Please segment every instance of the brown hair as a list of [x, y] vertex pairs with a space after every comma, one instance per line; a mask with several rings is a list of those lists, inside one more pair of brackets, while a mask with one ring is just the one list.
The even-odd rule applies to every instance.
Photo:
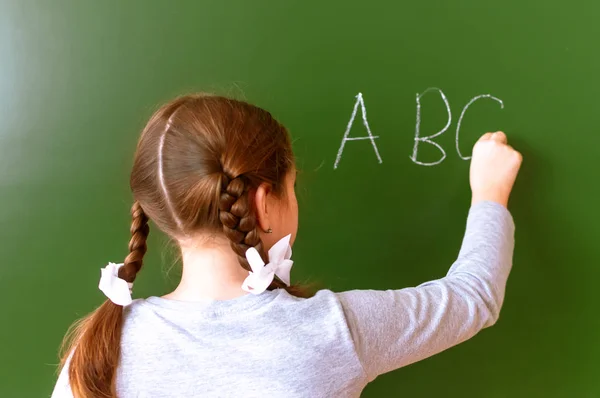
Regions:
[[[197, 232], [222, 233], [229, 239], [242, 267], [251, 270], [244, 254], [248, 248], [254, 247], [264, 256], [251, 194], [262, 183], [270, 184], [275, 194], [284, 195], [284, 177], [292, 170], [294, 161], [290, 138], [285, 128], [273, 118], [269, 112], [244, 102], [212, 95], [190, 95], [175, 99], [156, 111], [143, 130], [137, 146], [130, 182], [133, 195], [131, 234], [129, 253], [119, 271], [119, 278], [132, 283], [142, 267], [149, 227], [149, 218], [160, 229], [174, 239], [192, 236]], [[75, 397], [116, 397], [115, 375], [119, 360], [123, 307], [106, 300], [98, 309], [73, 325], [65, 340], [62, 366], [68, 362], [69, 382]], [[303, 297], [308, 296], [301, 287], [293, 286], [289, 287], [276, 278], [268, 289], [284, 288], [293, 295]]]

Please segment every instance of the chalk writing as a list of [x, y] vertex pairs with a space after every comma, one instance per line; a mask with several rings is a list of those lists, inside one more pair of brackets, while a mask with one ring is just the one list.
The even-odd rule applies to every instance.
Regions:
[[[424, 166], [432, 166], [437, 165], [443, 162], [447, 156], [446, 152], [442, 146], [433, 140], [447, 131], [451, 124], [452, 120], [452, 114], [448, 99], [441, 89], [435, 87], [431, 87], [420, 93], [416, 93], [416, 121], [413, 150], [410, 159], [416, 164]], [[379, 136], [373, 136], [367, 120], [367, 113], [362, 93], [356, 94], [356, 101], [335, 160], [334, 169], [338, 168], [345, 146], [347, 141], [364, 140], [370, 140], [379, 164], [383, 163], [375, 140]], [[432, 92], [438, 92], [443, 101], [447, 111], [448, 119], [444, 127], [439, 131], [434, 134], [427, 136], [421, 136], [421, 99], [427, 94]], [[468, 160], [472, 157], [463, 156], [460, 150], [459, 141], [459, 137], [461, 125], [466, 112], [473, 103], [481, 99], [490, 99], [499, 103], [502, 110], [505, 107], [502, 100], [490, 94], [481, 94], [471, 99], [463, 108], [457, 123], [455, 142], [456, 150], [459, 157], [464, 160]], [[418, 152], [420, 143], [426, 143], [434, 146], [441, 152], [441, 156], [438, 160], [431, 162], [423, 162], [418, 159]], [[367, 131], [368, 136], [354, 137], [349, 137], [350, 131], [357, 113], [359, 104], [361, 108], [363, 123]]]
[[[448, 100], [440, 88], [427, 88], [422, 94], [417, 94], [416, 98], [417, 108], [415, 134], [413, 152], [410, 158], [414, 163], [425, 166], [433, 166], [441, 163], [446, 157], [446, 152], [439, 144], [431, 140], [432, 139], [441, 135], [448, 129], [451, 123], [451, 112]], [[421, 109], [421, 105], [420, 100], [427, 92], [438, 91], [446, 107], [448, 115], [448, 121], [442, 130], [432, 135], [424, 137], [420, 137]], [[438, 148], [442, 152], [442, 156], [438, 161], [426, 163], [417, 160], [418, 147], [421, 142], [424, 142], [432, 145]]]
[[471, 156], [466, 157], [461, 154], [459, 146], [459, 132], [461, 125], [462, 120], [466, 111], [469, 107], [472, 104], [476, 101], [483, 98], [489, 98], [496, 101], [500, 104], [501, 109], [503, 109], [504, 105], [503, 101], [489, 94], [483, 94], [478, 96], [477, 96], [470, 100], [463, 109], [459, 118], [457, 125], [455, 143], [456, 141], [456, 150], [458, 154], [463, 160], [467, 160], [471, 159]]
[[[337, 155], [336, 160], [334, 164], [334, 169], [337, 169], [346, 143], [347, 141], [362, 140], [370, 140], [379, 163], [381, 164], [382, 160], [377, 147], [375, 140], [379, 136], [373, 136], [370, 129], [367, 119], [367, 114], [362, 93], [358, 93], [351, 117], [349, 121], [340, 146]], [[360, 104], [361, 108], [363, 123], [367, 131], [368, 136], [356, 137], [348, 137], [357, 112], [359, 106]]]

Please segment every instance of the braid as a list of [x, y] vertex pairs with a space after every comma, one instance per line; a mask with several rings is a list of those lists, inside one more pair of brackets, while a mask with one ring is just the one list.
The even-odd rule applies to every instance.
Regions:
[[135, 201], [131, 209], [132, 218], [132, 222], [130, 230], [131, 234], [131, 239], [129, 243], [129, 253], [124, 261], [124, 266], [119, 269], [119, 277], [131, 283], [135, 280], [136, 276], [143, 264], [143, 257], [147, 250], [147, 246], [146, 242], [149, 232], [148, 217], [144, 212], [139, 202]]
[[[240, 264], [245, 270], [252, 271], [245, 255], [249, 248], [254, 247], [263, 258], [264, 256], [263, 249], [254, 212], [252, 212], [248, 196], [248, 182], [247, 178], [243, 176], [239, 176], [232, 179], [223, 173], [221, 181], [221, 192], [219, 204], [219, 217], [222, 224], [224, 232], [231, 242], [231, 246], [237, 255]], [[283, 288], [301, 297], [305, 296], [305, 292], [294, 287], [289, 287], [276, 277], [269, 286], [269, 290]]]
[[245, 256], [246, 251], [253, 246], [262, 256], [262, 245], [256, 223], [256, 218], [250, 207], [248, 195], [248, 181], [243, 175], [232, 179], [223, 173], [221, 181], [221, 193], [219, 203], [219, 218], [223, 226], [223, 230], [225, 234], [231, 242], [231, 246], [237, 255], [241, 266], [250, 272], [250, 266]]
[[[115, 377], [119, 363], [120, 353], [121, 333], [123, 322], [123, 307], [107, 300], [99, 308], [81, 321], [75, 324], [67, 335], [63, 344], [65, 350], [62, 360], [63, 368], [68, 363], [69, 383], [74, 397], [115, 397]], [[131, 209], [132, 218], [131, 231], [132, 237], [129, 244], [130, 253], [124, 261], [124, 266], [119, 269], [119, 277], [128, 282], [134, 282], [137, 272], [142, 268], [142, 260], [146, 250], [146, 240], [149, 230], [148, 219], [139, 202], [135, 201]]]

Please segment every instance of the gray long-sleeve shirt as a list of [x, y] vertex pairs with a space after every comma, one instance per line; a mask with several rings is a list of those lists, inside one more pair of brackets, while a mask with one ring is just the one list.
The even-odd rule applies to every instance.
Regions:
[[[181, 302], [155, 297], [136, 301], [125, 309], [120, 365], [117, 376], [117, 390], [120, 398], [205, 397], [358, 397], [365, 386], [379, 375], [431, 356], [470, 338], [483, 328], [493, 325], [498, 318], [512, 261], [514, 242], [514, 224], [508, 211], [499, 204], [483, 202], [471, 207], [464, 240], [457, 260], [444, 278], [412, 288], [383, 291], [366, 290], [335, 293], [324, 289], [308, 300], [294, 297], [283, 290], [268, 291], [259, 295], [247, 295], [228, 301]], [[71, 396], [65, 370], [57, 382], [53, 397]]]

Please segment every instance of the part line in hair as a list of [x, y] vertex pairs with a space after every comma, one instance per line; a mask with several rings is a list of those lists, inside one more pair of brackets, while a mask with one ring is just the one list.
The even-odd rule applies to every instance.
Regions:
[[164, 195], [167, 206], [173, 218], [177, 224], [180, 231], [183, 231], [183, 225], [181, 221], [177, 216], [175, 212], [164, 180], [163, 167], [163, 149], [167, 133], [171, 127], [173, 115], [172, 115], [167, 122], [164, 130], [160, 138], [158, 149], [158, 172], [159, 182]]

